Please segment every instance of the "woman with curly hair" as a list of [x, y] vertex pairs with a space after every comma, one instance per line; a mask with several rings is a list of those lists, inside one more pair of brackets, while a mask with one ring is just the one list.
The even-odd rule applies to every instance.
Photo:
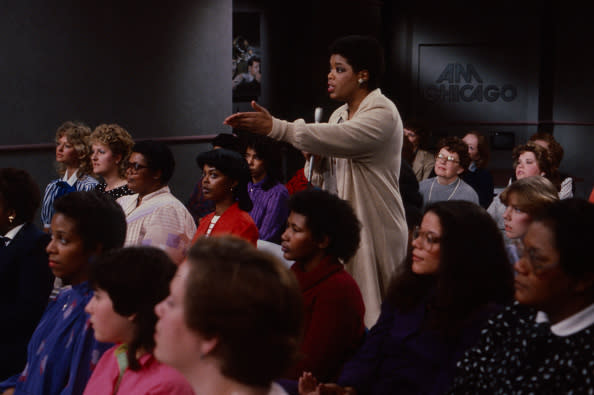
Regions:
[[282, 235], [282, 249], [285, 259], [296, 262], [290, 267], [299, 282], [303, 297], [305, 316], [304, 338], [300, 350], [303, 357], [291, 370], [286, 377], [295, 380], [305, 371], [310, 371], [322, 381], [335, 381], [345, 361], [352, 356], [363, 339], [365, 328], [363, 320], [365, 308], [359, 287], [353, 278], [344, 270], [344, 265], [355, 253], [359, 247], [361, 226], [349, 203], [328, 192], [320, 190], [301, 191], [293, 195], [289, 202], [290, 213], [287, 222], [286, 229]]
[[423, 196], [424, 205], [426, 206], [437, 201], [450, 200], [464, 200], [479, 204], [479, 197], [475, 190], [468, 184], [462, 180], [461, 175], [468, 167], [471, 161], [468, 152], [468, 146], [463, 140], [458, 137], [445, 137], [440, 140], [438, 144], [438, 152], [434, 167], [436, 176], [424, 180], [419, 183], [419, 191]]
[[101, 124], [95, 128], [90, 137], [92, 151], [91, 158], [94, 173], [102, 178], [103, 182], [97, 185], [96, 189], [107, 194], [116, 199], [122, 196], [134, 194], [134, 192], [128, 188], [126, 179], [127, 161], [131, 153], [134, 142], [129, 133], [123, 128], [116, 124]]
[[55, 138], [56, 146], [56, 160], [57, 170], [61, 178], [51, 181], [46, 187], [42, 203], [41, 212], [41, 219], [44, 229], [49, 230], [52, 217], [54, 213], [53, 204], [54, 200], [59, 197], [73, 191], [86, 191], [93, 190], [99, 182], [96, 179], [90, 176], [92, 169], [90, 161], [90, 151], [89, 137], [91, 133], [91, 129], [83, 123], [67, 121], [60, 126], [57, 130]]
[[[564, 155], [564, 148], [559, 144], [551, 133], [542, 132], [538, 132], [529, 137], [529, 141], [541, 146], [549, 151], [551, 157], [552, 165], [556, 170], [558, 170]], [[559, 174], [559, 179], [560, 183], [559, 190], [559, 195], [560, 199], [564, 199], [573, 197], [575, 190], [575, 185], [571, 176], [564, 174], [563, 175]]]
[[[514, 147], [512, 154], [515, 172], [514, 177], [510, 180], [510, 184], [517, 180], [532, 176], [541, 176], [545, 177], [551, 181], [558, 191], [558, 184], [554, 183], [554, 178], [555, 171], [552, 165], [551, 157], [547, 150], [536, 144], [530, 142]], [[505, 226], [503, 216], [507, 207], [501, 199], [501, 193], [493, 199], [487, 210], [492, 217], [496, 222], [499, 228], [504, 235], [504, 240], [509, 241], [505, 232]]]

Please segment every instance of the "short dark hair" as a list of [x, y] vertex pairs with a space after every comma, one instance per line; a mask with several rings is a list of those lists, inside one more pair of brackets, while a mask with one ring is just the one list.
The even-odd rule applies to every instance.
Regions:
[[468, 151], [468, 145], [460, 138], [456, 136], [449, 136], [443, 138], [439, 141], [437, 149], [437, 154], [442, 148], [446, 148], [448, 151], [453, 152], [458, 154], [460, 162], [460, 166], [465, 170], [467, 169], [470, 164], [471, 160]]
[[114, 311], [120, 315], [126, 317], [134, 315], [133, 323], [135, 323], [134, 338], [128, 345], [127, 355], [129, 366], [132, 370], [140, 370], [140, 365], [136, 357], [137, 350], [142, 349], [151, 353], [155, 345], [154, 337], [155, 325], [158, 319], [154, 311], [155, 305], [162, 301], [169, 293], [169, 284], [176, 271], [176, 266], [164, 251], [155, 247], [145, 246], [135, 246], [112, 250], [100, 256], [98, 260], [91, 262], [89, 277], [89, 282], [94, 289], [100, 289], [107, 292], [112, 302]]
[[122, 247], [125, 240], [127, 225], [125, 215], [121, 206], [113, 199], [108, 195], [94, 190], [92, 191], [77, 191], [69, 193], [58, 198], [54, 202], [55, 214], [61, 213], [75, 222], [77, 232], [83, 241], [85, 249], [88, 251], [100, 246], [103, 252], [116, 248]]
[[331, 44], [329, 50], [331, 55], [339, 55], [345, 58], [355, 73], [364, 70], [369, 71], [369, 78], [367, 82], [367, 87], [371, 90], [379, 87], [385, 69], [383, 48], [377, 39], [373, 36], [359, 35], [350, 35], [338, 39]]
[[553, 168], [551, 154], [548, 150], [533, 142], [528, 142], [528, 143], [515, 146], [512, 151], [513, 164], [514, 168], [518, 165], [519, 157], [526, 152], [531, 152], [533, 153], [538, 164], [539, 170], [544, 173], [544, 176], [550, 180], [554, 185], [558, 190], [560, 186], [557, 169]]
[[240, 139], [237, 135], [229, 133], [220, 133], [211, 140], [211, 144], [213, 148], [218, 147], [228, 149], [234, 151], [241, 152], [241, 143]]
[[580, 198], [571, 198], [557, 201], [548, 206], [534, 221], [542, 223], [553, 232], [555, 248], [559, 253], [560, 257], [559, 264], [565, 273], [574, 278], [579, 278], [594, 273], [594, 267], [588, 257], [591, 253], [591, 245], [594, 238], [594, 204]]
[[255, 151], [259, 158], [263, 160], [267, 176], [266, 180], [262, 186], [263, 190], [268, 190], [280, 182], [281, 178], [282, 160], [282, 152], [280, 143], [266, 136], [257, 135], [250, 133], [243, 135], [244, 143], [244, 154], [248, 148]]
[[306, 223], [315, 241], [321, 241], [324, 237], [328, 237], [329, 243], [326, 252], [340, 259], [345, 263], [355, 254], [359, 246], [361, 225], [350, 203], [326, 191], [316, 189], [298, 192], [291, 196], [289, 203], [289, 210], [306, 217]]
[[0, 198], [3, 202], [4, 209], [13, 209], [15, 213], [14, 225], [18, 225], [26, 222], [32, 222], [41, 200], [41, 193], [39, 187], [30, 174], [25, 170], [13, 168], [2, 168], [0, 171]]
[[172, 176], [175, 168], [175, 160], [172, 152], [166, 144], [159, 141], [151, 140], [144, 140], [136, 143], [132, 149], [132, 151], [143, 155], [149, 168], [161, 171], [161, 184], [166, 185]]
[[425, 215], [430, 212], [438, 216], [442, 232], [440, 240], [440, 261], [437, 275], [418, 275], [413, 272], [411, 254], [407, 256], [404, 272], [393, 279], [388, 292], [387, 300], [394, 306], [403, 310], [410, 310], [427, 298], [433, 298], [429, 301], [436, 307], [435, 314], [431, 320], [433, 327], [445, 334], [456, 334], [469, 316], [480, 307], [490, 303], [505, 304], [513, 301], [513, 271], [506, 252], [502, 235], [495, 222], [485, 209], [471, 202], [454, 200], [437, 202], [426, 206]]
[[[191, 267], [186, 281], [184, 314], [187, 327], [207, 338], [217, 337], [219, 341], [212, 354], [220, 363], [222, 374], [244, 384], [264, 387], [269, 385], [272, 380], [282, 376], [295, 363], [299, 347], [303, 324], [302, 297], [296, 278], [288, 268], [275, 257], [258, 249], [242, 239], [231, 236], [200, 237], [189, 251], [187, 262]], [[253, 362], [257, 355], [257, 363]]]
[[205, 164], [215, 168], [231, 179], [239, 183], [233, 190], [233, 194], [236, 201], [238, 201], [239, 208], [249, 212], [253, 208], [253, 204], [247, 190], [248, 184], [250, 180], [250, 173], [248, 165], [244, 157], [238, 152], [223, 148], [220, 148], [200, 153], [196, 158], [197, 165], [202, 170]]

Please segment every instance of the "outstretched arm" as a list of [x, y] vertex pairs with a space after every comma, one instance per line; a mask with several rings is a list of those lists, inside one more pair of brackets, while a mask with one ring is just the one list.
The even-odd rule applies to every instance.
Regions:
[[272, 129], [272, 117], [267, 109], [259, 105], [255, 101], [251, 101], [251, 106], [256, 111], [250, 112], [241, 112], [233, 114], [226, 118], [223, 123], [235, 129], [246, 131], [256, 134], [263, 135], [267, 135]]

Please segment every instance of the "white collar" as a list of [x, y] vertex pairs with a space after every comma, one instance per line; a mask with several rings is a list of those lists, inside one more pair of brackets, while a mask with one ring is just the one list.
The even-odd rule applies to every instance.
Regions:
[[67, 183], [71, 186], [73, 186], [75, 182], [76, 182], [78, 178], [77, 176], [78, 170], [76, 170], [69, 178], [65, 178], [67, 177], [67, 170], [65, 173], [62, 179], [62, 181], [68, 182]]
[[[551, 332], [556, 335], [562, 337], [569, 336], [581, 331], [594, 323], [594, 303], [588, 307], [573, 315], [551, 326]], [[538, 311], [535, 319], [536, 323], [550, 322], [549, 321], [547, 314], [541, 311]]]
[[4, 236], [10, 239], [6, 244], [7, 245], [9, 245], [20, 230], [24, 225], [24, 223], [17, 226], [16, 226], [6, 233]]

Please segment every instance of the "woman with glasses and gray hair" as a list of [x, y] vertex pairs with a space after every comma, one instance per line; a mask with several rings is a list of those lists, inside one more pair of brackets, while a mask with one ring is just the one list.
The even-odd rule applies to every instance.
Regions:
[[507, 308], [493, 320], [483, 332], [479, 343], [467, 352], [459, 362], [454, 384], [451, 390], [452, 394], [488, 393], [492, 394], [517, 393], [592, 393], [594, 388], [592, 339], [594, 335], [594, 267], [591, 263], [591, 245], [594, 238], [594, 205], [582, 199], [567, 199], [554, 202], [531, 223], [523, 240], [520, 258], [515, 264], [515, 298], [517, 303]]
[[412, 247], [407, 259], [404, 272], [393, 280], [378, 321], [368, 334], [364, 343], [353, 358], [346, 363], [336, 384], [319, 384], [313, 376], [306, 373], [300, 378], [299, 393], [306, 394], [327, 389], [342, 389], [344, 394], [372, 394], [405, 393], [442, 394], [451, 385], [456, 366], [463, 353], [478, 341], [481, 329], [487, 324], [487, 320], [512, 301], [513, 281], [512, 269], [507, 259], [501, 235], [491, 217], [479, 205], [464, 201], [445, 201], [432, 204], [427, 207], [420, 226], [414, 229]]

